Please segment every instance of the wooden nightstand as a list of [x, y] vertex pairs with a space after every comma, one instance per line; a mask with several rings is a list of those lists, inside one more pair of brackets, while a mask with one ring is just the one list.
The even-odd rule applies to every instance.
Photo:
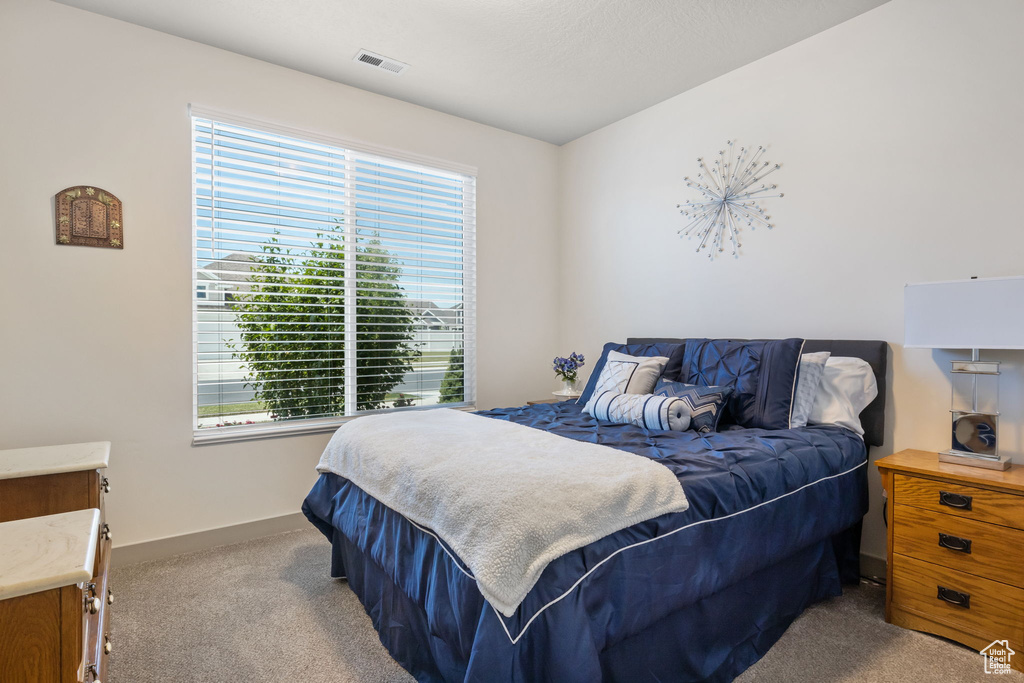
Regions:
[[528, 401], [526, 405], [531, 405], [551, 403], [556, 403], [566, 401], [571, 401], [575, 402], [578, 397], [553, 397], [553, 398], [538, 400]]
[[[888, 547], [886, 621], [900, 626], [949, 638], [980, 651], [995, 640], [1008, 640], [1012, 650], [1024, 653], [1024, 467], [1014, 466], [1002, 472], [939, 462], [936, 452], [906, 450], [876, 461], [887, 493]], [[1024, 671], [1024, 654], [1011, 660], [1013, 668]]]

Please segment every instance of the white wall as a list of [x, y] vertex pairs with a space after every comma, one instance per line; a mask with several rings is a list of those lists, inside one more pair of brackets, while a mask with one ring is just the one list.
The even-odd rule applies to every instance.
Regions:
[[[0, 160], [0, 235], [0, 448], [109, 438], [114, 444], [109, 512], [120, 545], [295, 512], [314, 477], [313, 469], [326, 435], [191, 448], [189, 102], [321, 132], [479, 166], [479, 405], [521, 404], [555, 387], [547, 361], [574, 348], [595, 358], [603, 341], [634, 335], [878, 338], [891, 342], [894, 359], [888, 443], [873, 456], [908, 447], [939, 449], [948, 445], [948, 362], [956, 353], [902, 350], [902, 285], [910, 281], [1021, 274], [1024, 243], [1016, 198], [1022, 178], [1024, 99], [1022, 88], [1024, 4], [1011, 0], [898, 0], [560, 148], [42, 0], [5, 0], [0, 6]], [[770, 203], [778, 228], [746, 235], [742, 258], [708, 262], [674, 234], [682, 224], [674, 206], [689, 196], [681, 177], [695, 174], [695, 157], [711, 155], [734, 137], [742, 144], [768, 144], [785, 198]], [[125, 202], [125, 251], [54, 246], [51, 195], [67, 186], [88, 183], [111, 190]], [[1003, 363], [1003, 447], [1024, 463], [1024, 353], [986, 353]], [[875, 473], [865, 551], [884, 555]]]
[[[902, 286], [908, 282], [1024, 274], [1024, 225], [1018, 200], [1024, 173], [1024, 88], [1024, 4], [1016, 0], [897, 0], [562, 147], [562, 250], [571, 257], [561, 280], [561, 348], [597, 354], [602, 342], [633, 336], [721, 336], [880, 339], [890, 342], [893, 356], [890, 433], [886, 446], [872, 451], [875, 458], [903, 448], [941, 449], [949, 446], [949, 360], [963, 353], [903, 350]], [[786, 197], [765, 202], [778, 227], [745, 235], [741, 258], [709, 261], [675, 233], [684, 223], [675, 206], [691, 196], [681, 178], [696, 175], [696, 156], [714, 156], [727, 139], [769, 147], [767, 158], [784, 165], [773, 177]], [[1003, 448], [1024, 463], [1024, 352], [982, 353], [1002, 362]], [[885, 554], [877, 472], [872, 468], [872, 507], [866, 527], [864, 551], [879, 557]], [[970, 324], [969, 311], [950, 316], [950, 324]]]
[[[120, 545], [296, 512], [315, 477], [314, 467], [328, 435], [191, 448], [191, 297], [190, 129], [186, 105], [193, 103], [309, 130], [478, 166], [478, 264], [479, 406], [519, 405], [556, 387], [548, 363], [557, 352], [557, 301], [549, 299], [556, 287], [557, 147], [47, 1], [5, 0], [0, 5], [0, 201], [0, 438], [0, 448], [94, 440], [113, 441], [108, 515]], [[117, 194], [124, 206], [125, 250], [55, 246], [51, 196], [67, 186], [96, 185]]]

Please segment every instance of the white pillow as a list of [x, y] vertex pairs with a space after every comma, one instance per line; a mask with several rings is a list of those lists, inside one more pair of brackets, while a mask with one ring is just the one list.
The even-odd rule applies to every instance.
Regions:
[[596, 396], [605, 391], [633, 394], [651, 394], [669, 359], [661, 356], [643, 357], [633, 356], [610, 350], [603, 368], [591, 396]]
[[852, 357], [838, 357], [832, 356], [826, 362], [823, 375], [808, 420], [808, 424], [836, 425], [845, 427], [863, 436], [864, 431], [859, 418], [860, 413], [878, 394], [877, 384], [871, 366], [864, 360]]
[[790, 422], [790, 428], [797, 428], [806, 426], [822, 377], [827, 360], [830, 356], [830, 352], [803, 353], [800, 360], [798, 380], [794, 396]]

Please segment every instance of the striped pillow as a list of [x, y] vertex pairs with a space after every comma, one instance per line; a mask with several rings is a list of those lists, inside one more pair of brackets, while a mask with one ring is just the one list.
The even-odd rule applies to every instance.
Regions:
[[732, 388], [728, 386], [699, 386], [671, 381], [661, 378], [654, 390], [654, 395], [677, 398], [685, 402], [691, 415], [691, 427], [696, 431], [702, 433], [712, 433], [716, 431], [727, 400], [732, 392]]
[[624, 424], [632, 424], [651, 430], [686, 431], [690, 426], [690, 413], [688, 403], [684, 400], [674, 397], [655, 396], [650, 394], [627, 394], [614, 391], [605, 391], [594, 395], [584, 408], [584, 412], [588, 413], [597, 419]]

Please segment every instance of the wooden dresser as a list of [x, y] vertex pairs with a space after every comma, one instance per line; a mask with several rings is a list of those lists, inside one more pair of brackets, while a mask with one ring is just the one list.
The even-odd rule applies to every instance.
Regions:
[[887, 493], [888, 557], [886, 620], [893, 624], [946, 637], [980, 651], [996, 640], [1007, 640], [1011, 649], [1022, 654], [1010, 662], [1013, 669], [1024, 670], [1024, 467], [1014, 466], [1004, 472], [938, 462], [936, 452], [906, 450], [876, 461]]
[[99, 671], [89, 669], [89, 644], [95, 640], [101, 601], [89, 591], [99, 537], [99, 510], [90, 509], [0, 523], [0, 682], [5, 683], [50, 683], [94, 680]]
[[[0, 450], [0, 524], [77, 511], [95, 510], [97, 526], [88, 580], [82, 580], [60, 589], [60, 610], [70, 609], [72, 592], [76, 611], [84, 616], [81, 646], [76, 650], [61, 639], [61, 673], [59, 678], [42, 675], [36, 679], [21, 673], [11, 680], [20, 682], [37, 681], [51, 683], [91, 683], [104, 679], [111, 647], [108, 630], [109, 614], [107, 607], [113, 603], [113, 593], [108, 583], [111, 543], [110, 529], [105, 520], [104, 499], [110, 485], [104, 474], [109, 461], [110, 442], [6, 450]], [[0, 636], [0, 683], [8, 683], [7, 672], [12, 670], [12, 662], [26, 662], [25, 657], [35, 657], [41, 662], [52, 661], [53, 652], [42, 652], [51, 640], [39, 640], [37, 649], [29, 654], [16, 642]], [[68, 664], [67, 658], [72, 651], [78, 652], [74, 668]], [[6, 540], [0, 535], [0, 545]], [[6, 580], [0, 575], [0, 585]]]

